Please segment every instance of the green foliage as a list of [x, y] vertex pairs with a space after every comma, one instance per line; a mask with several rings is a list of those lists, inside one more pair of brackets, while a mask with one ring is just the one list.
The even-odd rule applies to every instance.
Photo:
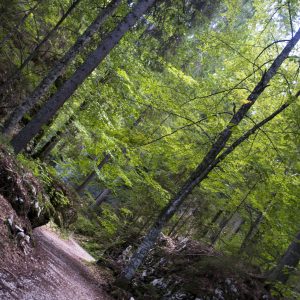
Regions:
[[[42, 181], [56, 209], [63, 209], [71, 205], [70, 198], [56, 181], [56, 175], [77, 186], [94, 170], [96, 177], [89, 186], [90, 195], [96, 195], [98, 191], [108, 187], [113, 193], [97, 212], [91, 212], [88, 204], [92, 204], [93, 197], [80, 199], [82, 214], [75, 225], [76, 232], [91, 237], [86, 247], [98, 254], [114, 242], [121, 243], [133, 233], [144, 234], [161, 210], [187, 180], [227, 124], [231, 127], [232, 134], [225, 148], [287, 101], [290, 107], [250, 137], [217, 167], [209, 175], [192, 193], [165, 230], [169, 232], [174, 227], [174, 236], [187, 236], [210, 243], [214, 233], [221, 231], [215, 247], [229, 254], [236, 254], [258, 216], [263, 216], [241, 255], [247, 260], [259, 265], [266, 271], [272, 268], [285, 250], [300, 227], [299, 182], [300, 165], [299, 160], [300, 147], [299, 130], [300, 102], [294, 96], [299, 89], [299, 44], [294, 50], [240, 124], [234, 127], [230, 121], [234, 112], [249, 101], [248, 96], [291, 36], [298, 28], [299, 10], [297, 1], [204, 1], [175, 1], [162, 1], [128, 34], [79, 88], [74, 95], [61, 109], [50, 125], [45, 126], [45, 131], [35, 150], [39, 150], [60, 131], [64, 132], [48, 158], [56, 167], [20, 155], [18, 159]], [[91, 1], [87, 5], [82, 2], [48, 45], [30, 65], [20, 81], [10, 86], [6, 101], [18, 105], [25, 94], [35, 86], [53, 64], [88, 26], [105, 1]], [[69, 7], [69, 1], [45, 1], [29, 16], [21, 30], [1, 50], [0, 67], [9, 75], [59, 18], [56, 12]], [[105, 32], [109, 31], [130, 8], [125, 1], [118, 9], [116, 16], [106, 22], [100, 32], [67, 70], [62, 80], [67, 79], [93, 49]], [[28, 8], [34, 2], [3, 1], [3, 27], [0, 32], [0, 39], [9, 33], [20, 18], [18, 13]], [[100, 171], [97, 167], [106, 154], [112, 156]], [[234, 219], [240, 217], [244, 223], [234, 233]], [[220, 209], [222, 213], [216, 221], [212, 219]], [[228, 221], [223, 229], [221, 221]], [[33, 116], [27, 116], [23, 121], [27, 121]]]

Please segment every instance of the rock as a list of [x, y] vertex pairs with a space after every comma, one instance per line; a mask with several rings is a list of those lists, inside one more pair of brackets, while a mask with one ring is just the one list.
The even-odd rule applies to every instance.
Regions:
[[30, 239], [31, 239], [29, 235], [25, 235], [25, 237], [24, 238], [28, 245], [29, 243], [30, 245]]
[[160, 279], [155, 279], [150, 283], [155, 287], [163, 289], [167, 287], [167, 283], [164, 282], [164, 278], [158, 278]]
[[25, 233], [23, 231], [19, 231], [21, 232], [18, 232], [16, 236], [17, 240], [20, 240], [25, 238]]
[[214, 292], [216, 296], [215, 299], [218, 300], [225, 300], [225, 298], [223, 296], [223, 292], [220, 288], [216, 288]]
[[24, 231], [20, 226], [16, 225], [14, 226], [16, 233], [20, 232], [24, 232]]

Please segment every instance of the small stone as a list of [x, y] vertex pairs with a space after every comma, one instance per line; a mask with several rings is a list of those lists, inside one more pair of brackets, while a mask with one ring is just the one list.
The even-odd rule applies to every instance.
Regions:
[[12, 230], [13, 227], [14, 217], [12, 214], [7, 220], [8, 223]]
[[20, 232], [24, 232], [24, 231], [20, 226], [16, 225], [15, 224], [15, 229], [17, 233]]
[[19, 231], [21, 232], [18, 232], [16, 236], [17, 236], [17, 239], [20, 239], [25, 238], [26, 235], [25, 234], [23, 231]]
[[142, 274], [142, 278], [146, 277], [147, 275], [147, 271], [145, 269]]
[[28, 245], [29, 243], [30, 245], [30, 236], [29, 235], [25, 235], [25, 237], [24, 238]]
[[230, 288], [233, 293], [237, 293], [238, 291], [235, 285], [233, 283], [230, 287]]

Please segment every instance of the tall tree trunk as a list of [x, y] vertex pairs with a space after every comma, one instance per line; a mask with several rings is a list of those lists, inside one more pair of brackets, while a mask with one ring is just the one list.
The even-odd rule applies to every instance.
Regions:
[[234, 222], [231, 232], [229, 234], [229, 238], [231, 239], [240, 231], [242, 227], [245, 223], [245, 221], [242, 217], [238, 217], [240, 218]]
[[0, 88], [0, 93], [11, 83], [17, 78], [21, 75], [21, 71], [25, 68], [30, 61], [37, 56], [39, 51], [44, 44], [51, 38], [58, 29], [64, 20], [68, 17], [75, 7], [79, 4], [81, 0], [75, 0], [72, 4], [57, 23], [53, 28], [53, 29], [49, 31], [39, 44], [35, 46], [30, 55], [23, 61], [21, 65], [16, 72], [11, 75], [6, 82], [4, 82], [2, 86]]
[[259, 231], [259, 227], [263, 221], [264, 219], [264, 215], [272, 206], [273, 199], [269, 201], [264, 212], [259, 211], [254, 221], [255, 222], [251, 222], [250, 228], [245, 236], [243, 241], [240, 247], [239, 252], [239, 253], [243, 253], [247, 247], [251, 242], [258, 232]]
[[[40, 158], [41, 160], [45, 160], [61, 139], [64, 132], [60, 130], [56, 132], [54, 136], [53, 136], [37, 151], [32, 155], [32, 158]], [[69, 123], [67, 122], [65, 125], [66, 125]]]
[[95, 201], [96, 202], [92, 204], [90, 208], [93, 210], [97, 209], [107, 198], [110, 194], [111, 192], [112, 191], [108, 189], [104, 189], [97, 197]]
[[54, 96], [49, 99], [32, 120], [31, 122], [26, 125], [12, 141], [12, 145], [16, 153], [19, 153], [38, 132], [43, 125], [47, 123], [49, 119], [51, 119], [65, 102], [75, 91], [78, 87], [90, 74], [103, 60], [118, 43], [124, 35], [131, 28], [132, 28], [142, 15], [153, 5], [156, 0], [140, 0], [129, 14], [118, 24], [116, 28], [107, 35], [100, 44], [95, 51], [94, 51], [89, 55], [84, 63], [78, 68], [70, 79], [66, 81], [62, 87]]
[[255, 220], [251, 225], [240, 247], [239, 252], [240, 253], [244, 252], [250, 241], [251, 241], [258, 231], [259, 225], [262, 223], [264, 216], [262, 212], [259, 212], [259, 213]]
[[211, 246], [215, 245], [217, 241], [218, 241], [223, 231], [228, 224], [232, 217], [232, 213], [228, 218], [227, 215], [224, 216], [221, 221], [218, 225], [217, 232], [213, 232], [215, 231], [212, 229], [212, 233], [210, 237], [210, 244]]
[[32, 7], [32, 8], [25, 12], [24, 16], [22, 18], [17, 25], [13, 28], [11, 32], [6, 35], [0, 42], [0, 48], [8, 41], [19, 28], [21, 26], [22, 26], [28, 17], [37, 7], [43, 0], [38, 0], [40, 1], [37, 1], [36, 5]]
[[55, 132], [53, 136], [37, 151], [35, 151], [35, 150], [44, 136], [44, 130], [41, 130], [38, 136], [37, 135], [38, 139], [35, 139], [35, 144], [32, 156], [34, 158], [41, 158], [42, 160], [46, 158], [46, 157], [56, 145], [60, 140], [64, 132], [63, 128], [68, 128], [72, 125], [76, 118], [76, 112], [79, 111], [84, 110], [87, 105], [87, 100], [83, 101], [79, 108], [74, 112], [72, 114], [62, 127], [62, 128]]
[[[248, 97], [248, 103], [242, 105], [238, 111], [234, 115], [224, 130], [220, 132], [219, 136], [215, 143], [212, 146], [210, 150], [176, 195], [163, 210], [158, 217], [156, 221], [148, 233], [144, 238], [142, 242], [126, 267], [121, 274], [120, 280], [127, 282], [133, 278], [137, 269], [140, 265], [145, 257], [158, 239], [162, 229], [171, 218], [180, 206], [197, 185], [202, 182], [213, 169], [222, 161], [239, 145], [259, 128], [272, 119], [278, 114], [277, 111], [248, 131], [228, 147], [224, 148], [232, 133], [233, 128], [237, 126], [264, 90], [283, 62], [300, 39], [300, 28], [295, 35], [288, 43], [274, 61], [268, 70], [263, 76], [260, 81]], [[287, 103], [280, 108], [280, 112], [290, 105]]]
[[300, 258], [300, 231], [299, 231], [296, 236], [295, 238], [289, 246], [284, 255], [282, 256], [274, 270], [270, 273], [269, 278], [271, 280], [275, 280], [279, 281], [283, 283], [286, 283], [291, 273], [297, 266], [299, 262]]
[[[92, 171], [85, 179], [76, 189], [76, 190], [78, 193], [82, 193], [83, 191], [96, 176], [96, 171]], [[110, 154], [106, 154], [99, 164], [98, 163], [97, 169], [100, 171], [107, 162], [111, 159], [111, 155]]]
[[172, 236], [176, 238], [178, 237], [178, 235], [184, 226], [188, 224], [189, 219], [192, 217], [195, 210], [195, 208], [192, 212], [192, 213], [189, 214], [189, 212], [186, 216], [186, 217], [176, 229], [176, 230]]
[[182, 213], [180, 217], [178, 219], [174, 224], [170, 230], [168, 234], [170, 236], [172, 236], [176, 228], [189, 211], [190, 207], [188, 206]]
[[16, 109], [12, 113], [4, 124], [3, 133], [8, 136], [12, 135], [13, 130], [17, 124], [28, 111], [44, 96], [51, 86], [59, 76], [63, 74], [67, 67], [72, 61], [82, 50], [90, 41], [94, 34], [99, 30], [101, 26], [108, 17], [112, 15], [118, 6], [121, 0], [113, 0], [97, 17], [93, 22], [77, 40], [74, 44], [62, 58], [57, 62], [53, 68], [47, 75], [40, 83], [28, 98]]
[[[78, 109], [74, 112], [73, 113], [62, 127], [37, 151], [34, 151], [33, 155], [31, 156], [34, 158], [39, 158], [43, 160], [46, 158], [58, 143], [61, 139], [65, 132], [65, 129], [70, 127], [74, 122], [76, 119], [77, 113], [82, 111], [86, 109], [88, 105], [88, 101], [84, 100], [80, 105]], [[100, 81], [103, 84], [109, 80], [111, 73], [109, 70], [106, 74]], [[38, 137], [41, 136], [40, 137], [36, 142], [36, 137], [35, 140], [35, 144], [38, 145], [42, 138], [44, 134], [44, 130], [40, 130]]]
[[220, 222], [219, 229], [216, 234], [213, 235], [211, 239], [211, 245], [215, 245], [222, 233], [225, 228], [231, 220], [233, 217], [244, 204], [248, 197], [255, 187], [257, 183], [257, 181], [249, 190], [246, 194], [242, 199], [239, 204], [230, 214], [227, 218], [226, 215], [224, 219], [221, 223]]
[[216, 214], [214, 216], [208, 226], [207, 224], [206, 227], [202, 235], [203, 238], [205, 238], [208, 233], [209, 232], [211, 227], [215, 224], [224, 211], [222, 210], [218, 210]]

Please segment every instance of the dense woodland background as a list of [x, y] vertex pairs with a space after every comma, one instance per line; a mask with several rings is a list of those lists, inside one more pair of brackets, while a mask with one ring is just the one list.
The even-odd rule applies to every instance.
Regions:
[[[19, 160], [44, 182], [49, 184], [53, 177], [58, 178], [77, 191], [80, 196], [74, 205], [79, 217], [70, 229], [83, 236], [83, 244], [98, 258], [123, 250], [131, 243], [141, 246], [121, 274], [121, 278], [131, 280], [140, 264], [162, 232], [174, 240], [181, 238], [200, 242], [234, 259], [256, 267], [267, 280], [277, 280], [274, 293], [295, 299], [300, 288], [297, 267], [300, 256], [300, 200], [300, 134], [299, 70], [300, 66], [299, 37], [300, 12], [298, 1], [252, 0], [151, 0], [129, 1], [73, 0], [0, 0], [0, 119], [3, 128], [2, 143], [9, 145], [15, 150]], [[61, 206], [68, 205], [68, 198], [60, 197]], [[60, 219], [56, 222], [63, 226], [65, 221]]]

